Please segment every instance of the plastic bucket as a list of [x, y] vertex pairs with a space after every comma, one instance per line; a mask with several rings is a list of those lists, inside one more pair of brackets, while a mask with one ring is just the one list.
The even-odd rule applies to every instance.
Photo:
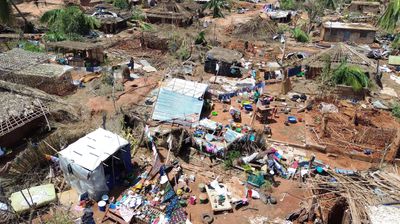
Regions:
[[291, 123], [296, 123], [297, 121], [296, 117], [292, 116], [288, 116], [288, 122]]
[[104, 201], [99, 201], [98, 204], [99, 211], [104, 212], [105, 212], [106, 208], [106, 204], [108, 204]]
[[202, 192], [206, 192], [205, 184], [201, 183], [198, 185], [199, 190]]
[[107, 195], [103, 195], [101, 198], [101, 200], [106, 202], [107, 204], [109, 200], [109, 196]]

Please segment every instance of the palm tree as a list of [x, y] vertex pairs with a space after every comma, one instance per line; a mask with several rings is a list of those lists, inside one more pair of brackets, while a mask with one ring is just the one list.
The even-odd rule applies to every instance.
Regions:
[[222, 9], [225, 3], [226, 3], [225, 0], [210, 0], [205, 6], [205, 8], [207, 8], [213, 11], [213, 18], [220, 18], [225, 16], [222, 13]]
[[391, 0], [388, 5], [385, 11], [378, 21], [378, 25], [385, 30], [389, 32], [393, 32], [398, 26], [400, 22], [400, 0]]
[[359, 91], [363, 88], [366, 87], [370, 87], [371, 83], [368, 77], [362, 70], [362, 69], [356, 66], [348, 66], [346, 62], [342, 62], [340, 66], [333, 71], [333, 74], [332, 79], [335, 84], [343, 84], [347, 86], [351, 86], [352, 87], [354, 91]]

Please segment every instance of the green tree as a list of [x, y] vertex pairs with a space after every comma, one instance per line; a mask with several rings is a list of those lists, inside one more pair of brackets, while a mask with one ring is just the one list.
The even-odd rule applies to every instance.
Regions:
[[206, 3], [205, 7], [207, 10], [207, 8], [213, 11], [213, 18], [219, 18], [224, 17], [223, 12], [222, 14], [222, 9], [226, 3], [226, 1], [224, 0], [210, 0], [210, 1]]
[[72, 6], [62, 9], [58, 9], [47, 11], [40, 19], [41, 22], [47, 24], [49, 30], [48, 35], [53, 34], [57, 36], [64, 36], [68, 39], [78, 39], [82, 35], [86, 35], [92, 30], [99, 27], [100, 25], [99, 21], [93, 17], [84, 14], [77, 6]]
[[385, 30], [389, 32], [393, 32], [398, 26], [400, 22], [400, 0], [391, 0], [388, 5], [385, 11], [379, 19], [378, 21], [378, 25]]
[[304, 10], [307, 12], [308, 18], [308, 25], [307, 32], [308, 34], [311, 32], [312, 26], [318, 16], [322, 16], [323, 14], [324, 8], [323, 1], [319, 0], [307, 0], [303, 5]]

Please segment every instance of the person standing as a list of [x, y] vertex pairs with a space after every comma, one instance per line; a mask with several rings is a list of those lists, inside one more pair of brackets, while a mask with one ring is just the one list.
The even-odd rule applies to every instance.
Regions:
[[218, 60], [215, 66], [215, 77], [214, 82], [215, 84], [217, 80], [217, 76], [218, 74], [220, 69], [220, 65], [221, 65], [219, 61]]
[[133, 72], [134, 70], [134, 60], [132, 56], [130, 59], [129, 66], [131, 71]]

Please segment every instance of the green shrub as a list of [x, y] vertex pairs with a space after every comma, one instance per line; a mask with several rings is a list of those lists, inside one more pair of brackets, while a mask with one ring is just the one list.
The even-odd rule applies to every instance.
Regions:
[[36, 52], [43, 52], [45, 51], [44, 47], [39, 46], [29, 42], [22, 42], [19, 44], [23, 45], [23, 49], [27, 51]]
[[230, 169], [233, 165], [233, 161], [241, 156], [240, 152], [235, 150], [228, 152], [224, 161], [224, 165], [225, 169]]
[[132, 20], [143, 21], [147, 18], [146, 17], [142, 10], [139, 8], [135, 7], [132, 11]]
[[278, 24], [277, 31], [278, 34], [282, 34], [285, 33], [285, 32], [290, 30], [290, 29], [289, 25], [285, 24]]
[[47, 32], [43, 37], [44, 40], [46, 41], [53, 42], [62, 41], [67, 39], [65, 35], [63, 33], [53, 32]]
[[129, 8], [129, 4], [127, 0], [114, 0], [113, 5], [115, 7], [122, 9], [127, 9]]
[[396, 104], [393, 108], [392, 111], [392, 115], [395, 117], [400, 119], [400, 104]]
[[280, 3], [280, 8], [284, 10], [292, 10], [296, 9], [296, 5], [294, 0], [281, 0]]
[[309, 42], [310, 37], [302, 30], [298, 28], [295, 28], [292, 33], [294, 38], [296, 39], [296, 41], [305, 43], [308, 42]]
[[205, 36], [205, 32], [203, 31], [201, 31], [198, 35], [195, 41], [196, 46], [197, 45], [206, 43]]

